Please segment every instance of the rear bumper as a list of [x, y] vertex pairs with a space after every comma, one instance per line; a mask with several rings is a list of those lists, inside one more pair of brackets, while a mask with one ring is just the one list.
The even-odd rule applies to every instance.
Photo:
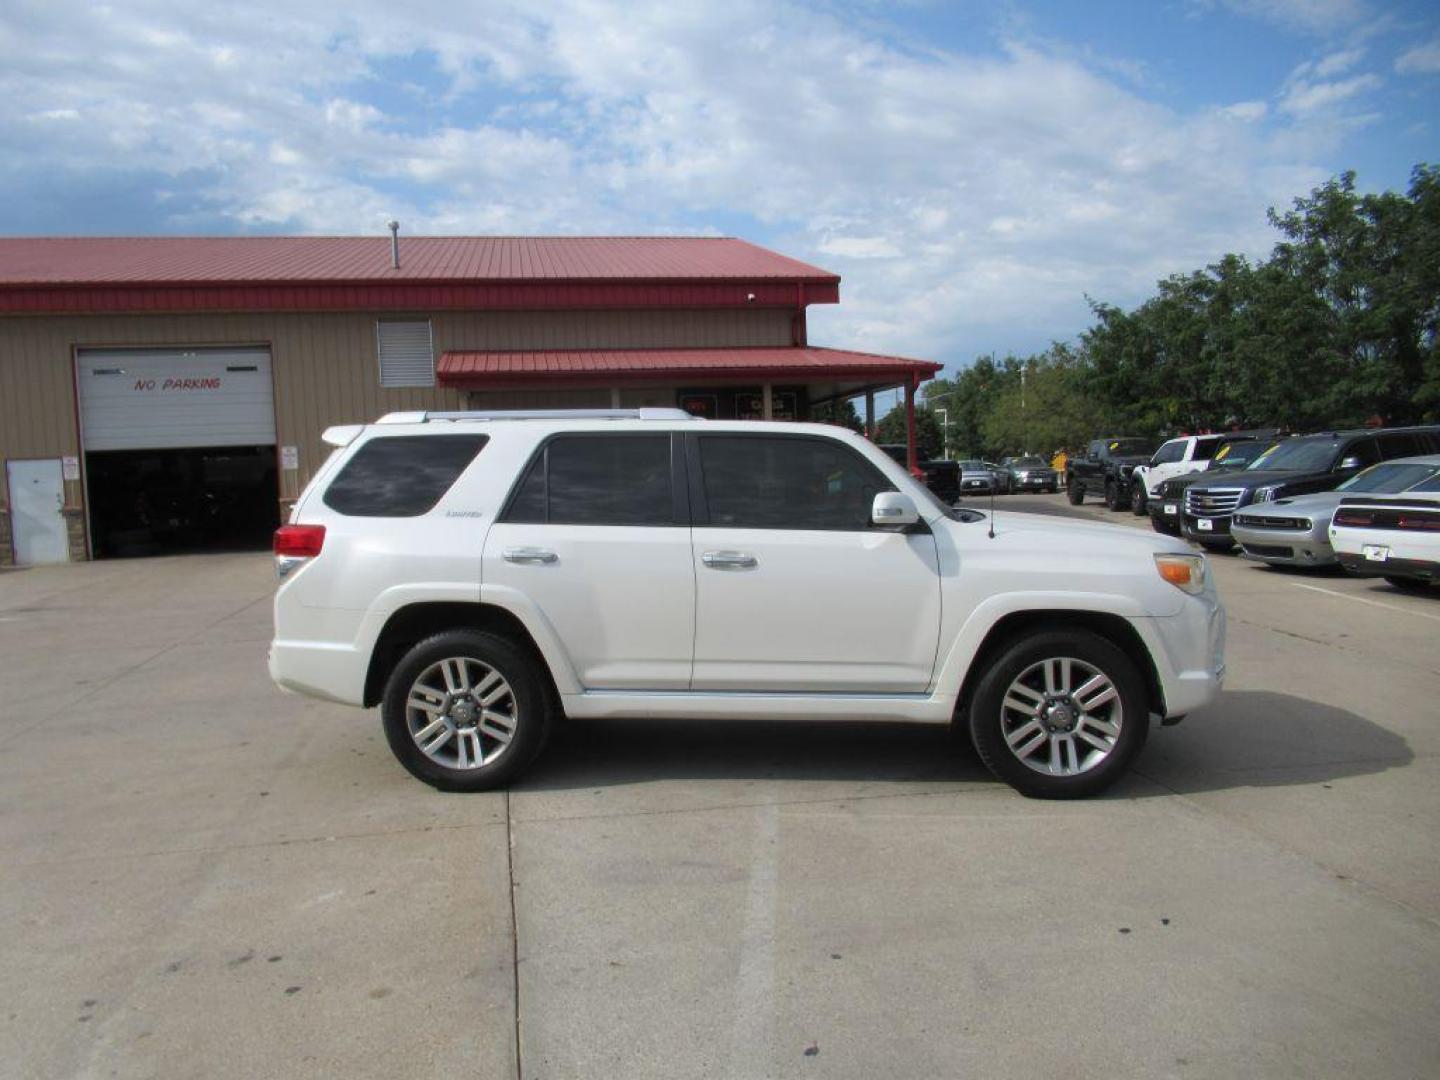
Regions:
[[1368, 577], [1400, 577], [1426, 581], [1440, 581], [1440, 562], [1425, 560], [1390, 557], [1383, 561], [1373, 561], [1361, 555], [1340, 552], [1336, 558], [1347, 572]]
[[362, 706], [368, 666], [368, 652], [362, 653], [350, 644], [281, 641], [277, 639], [271, 642], [268, 659], [269, 675], [282, 689], [347, 705]]

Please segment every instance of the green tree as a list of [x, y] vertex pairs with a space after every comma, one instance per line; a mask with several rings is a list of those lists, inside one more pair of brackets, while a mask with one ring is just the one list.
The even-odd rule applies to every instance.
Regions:
[[865, 428], [853, 400], [846, 399], [825, 403], [811, 408], [810, 418], [813, 422], [834, 424], [862, 434]]
[[[942, 432], [937, 418], [930, 409], [917, 405], [915, 410], [917, 458], [921, 460], [939, 458], [942, 447]], [[881, 418], [877, 425], [876, 443], [889, 444], [905, 444], [907, 440], [906, 410], [903, 404], [897, 404]]]

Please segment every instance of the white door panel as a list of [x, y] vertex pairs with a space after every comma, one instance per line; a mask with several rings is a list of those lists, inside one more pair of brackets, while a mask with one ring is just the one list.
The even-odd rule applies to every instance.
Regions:
[[927, 689], [933, 672], [939, 628], [941, 595], [934, 536], [883, 531], [812, 531], [701, 527], [693, 529], [697, 610], [693, 688], [697, 690], [917, 693]]
[[66, 527], [61, 511], [63, 507], [63, 486], [61, 461], [57, 459], [39, 460], [13, 460], [7, 463], [7, 473], [12, 532], [16, 560], [19, 565], [31, 565], [67, 562], [69, 557]]
[[532, 599], [555, 628], [583, 686], [589, 689], [684, 689], [689, 683], [694, 634], [695, 596], [689, 528], [669, 526], [601, 526], [501, 523], [493, 525], [485, 541], [482, 575], [485, 584], [512, 586]]

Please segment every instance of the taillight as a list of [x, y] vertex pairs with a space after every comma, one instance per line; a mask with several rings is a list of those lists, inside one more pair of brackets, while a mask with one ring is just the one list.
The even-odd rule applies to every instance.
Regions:
[[319, 555], [322, 549], [326, 530], [324, 526], [316, 525], [284, 525], [275, 532], [273, 542], [273, 552], [276, 557], [299, 558], [311, 558]]
[[1402, 529], [1412, 529], [1430, 531], [1440, 531], [1440, 517], [1429, 516], [1423, 517], [1412, 517], [1401, 514], [1398, 521], [1398, 527]]
[[1374, 513], [1369, 511], [1350, 509], [1341, 509], [1336, 512], [1332, 520], [1332, 524], [1343, 526], [1367, 526], [1373, 524], [1375, 517]]

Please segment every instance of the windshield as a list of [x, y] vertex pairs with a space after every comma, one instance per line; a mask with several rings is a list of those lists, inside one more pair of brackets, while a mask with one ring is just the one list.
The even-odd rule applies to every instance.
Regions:
[[1257, 471], [1274, 469], [1301, 472], [1321, 472], [1329, 470], [1341, 445], [1337, 439], [1291, 439], [1276, 445], [1249, 465], [1247, 471]]
[[1156, 443], [1152, 440], [1136, 438], [1110, 440], [1107, 445], [1109, 452], [1114, 455], [1125, 456], [1150, 456], [1156, 450]]
[[1263, 453], [1279, 444], [1257, 440], [1242, 440], [1228, 443], [1218, 449], [1211, 464], [1213, 469], [1245, 467]]
[[1011, 459], [1010, 464], [1016, 467], [1048, 467], [1046, 462], [1037, 457], [1028, 456], [1014, 459]]
[[968, 471], [984, 471], [987, 467], [983, 462], [976, 460], [964, 460], [959, 463], [961, 468]]
[[1338, 486], [1338, 491], [1360, 492], [1396, 493], [1408, 490], [1417, 485], [1440, 474], [1440, 465], [1419, 463], [1382, 463], [1365, 470]]

